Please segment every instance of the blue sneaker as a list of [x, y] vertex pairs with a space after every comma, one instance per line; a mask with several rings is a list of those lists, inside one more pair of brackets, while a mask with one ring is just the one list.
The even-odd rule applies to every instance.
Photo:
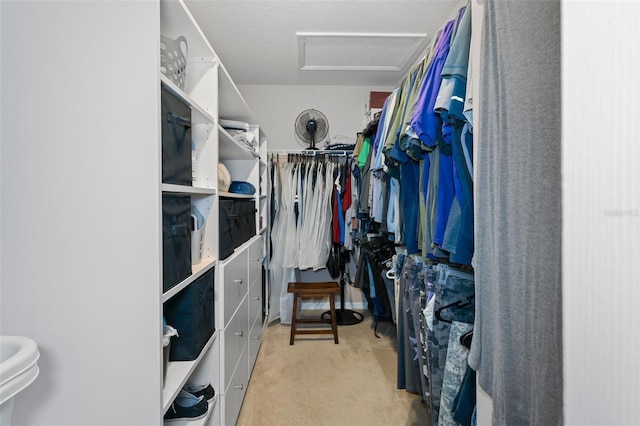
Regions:
[[202, 396], [209, 401], [213, 399], [215, 395], [215, 389], [209, 384], [205, 385], [189, 384], [185, 384], [182, 389], [187, 392], [197, 397]]
[[181, 390], [164, 416], [164, 421], [193, 420], [200, 419], [206, 416], [208, 408], [207, 400], [202, 396], [197, 397], [183, 390]]

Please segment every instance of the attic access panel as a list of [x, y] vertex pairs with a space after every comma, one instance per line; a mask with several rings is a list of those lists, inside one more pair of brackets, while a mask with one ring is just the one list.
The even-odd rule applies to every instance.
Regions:
[[296, 32], [298, 48], [299, 69], [304, 71], [309, 70], [321, 70], [342, 71], [346, 70], [365, 71], [397, 71], [406, 72], [409, 66], [415, 62], [418, 56], [426, 49], [429, 39], [427, 33], [393, 33], [389, 34], [381, 33], [322, 33]]

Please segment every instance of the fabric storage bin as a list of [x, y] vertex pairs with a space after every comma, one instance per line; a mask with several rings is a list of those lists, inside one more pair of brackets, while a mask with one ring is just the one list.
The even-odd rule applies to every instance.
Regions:
[[254, 200], [244, 199], [237, 199], [235, 205], [235, 209], [238, 220], [238, 225], [237, 240], [235, 241], [236, 247], [240, 246], [251, 238], [256, 234], [256, 209]]
[[163, 267], [163, 291], [165, 292], [186, 278], [191, 275], [191, 232], [190, 228], [191, 214], [191, 200], [190, 195], [162, 194], [162, 231], [163, 241], [162, 245]]
[[162, 147], [162, 183], [192, 186], [192, 162], [191, 158], [192, 148], [191, 110], [189, 106], [162, 85], [161, 94], [161, 125]]
[[223, 260], [230, 256], [233, 252], [235, 247], [234, 236], [234, 232], [238, 227], [238, 219], [234, 212], [233, 199], [221, 199], [219, 201], [219, 257]]
[[171, 338], [170, 361], [188, 361], [195, 360], [215, 331], [214, 300], [214, 268], [211, 268], [200, 277], [164, 304], [164, 314], [168, 324], [172, 325], [177, 331], [177, 336]]
[[251, 199], [227, 199], [221, 198], [219, 205], [219, 253], [220, 259], [224, 259], [231, 255], [235, 249], [247, 241], [256, 234], [255, 201]]

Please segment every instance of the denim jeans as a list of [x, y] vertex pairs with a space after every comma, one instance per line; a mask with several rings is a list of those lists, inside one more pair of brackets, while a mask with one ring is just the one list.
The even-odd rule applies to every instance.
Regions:
[[[438, 425], [438, 421], [443, 380], [451, 326], [451, 321], [459, 321], [471, 324], [474, 322], [475, 306], [473, 302], [474, 290], [474, 283], [472, 275], [454, 270], [445, 265], [438, 265], [438, 278], [435, 288], [435, 295], [433, 331], [428, 342], [430, 347], [429, 360], [431, 404], [433, 425]], [[460, 308], [456, 307], [444, 308], [459, 301], [464, 306]], [[440, 313], [442, 319], [438, 319], [438, 313], [440, 308], [444, 309]]]
[[400, 294], [398, 310], [398, 388], [403, 388], [412, 393], [416, 393], [421, 392], [421, 386], [422, 382], [420, 378], [418, 355], [419, 354], [413, 319], [411, 312], [410, 292], [412, 287], [412, 283], [417, 280], [417, 276], [422, 267], [422, 262], [418, 260], [413, 256], [408, 256], [404, 258], [404, 263], [400, 277]]

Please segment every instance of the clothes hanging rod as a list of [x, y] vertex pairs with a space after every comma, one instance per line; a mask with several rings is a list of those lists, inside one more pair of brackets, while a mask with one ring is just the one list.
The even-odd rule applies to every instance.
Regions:
[[301, 150], [279, 149], [269, 149], [266, 153], [279, 154], [290, 154], [305, 155], [314, 156], [318, 154], [326, 155], [327, 154], [345, 156], [351, 155], [354, 152], [350, 150]]

